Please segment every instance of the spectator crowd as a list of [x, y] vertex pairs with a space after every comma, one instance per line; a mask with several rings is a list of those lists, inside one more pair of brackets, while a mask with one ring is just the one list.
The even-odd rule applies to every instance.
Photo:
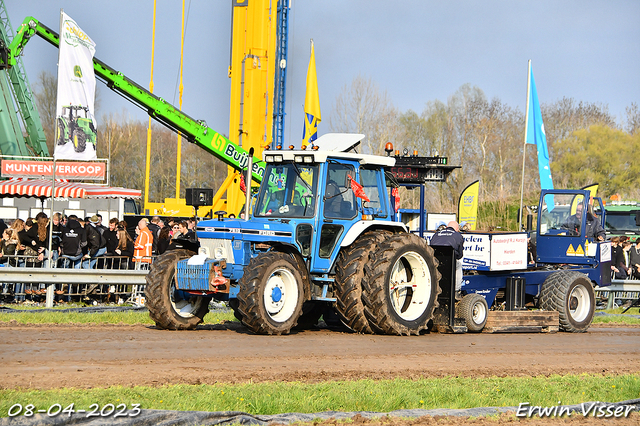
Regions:
[[97, 214], [90, 217], [80, 218], [75, 215], [66, 216], [56, 212], [50, 220], [45, 212], [39, 212], [36, 217], [25, 220], [16, 219], [9, 225], [0, 219], [0, 232], [2, 236], [0, 243], [0, 264], [4, 266], [57, 267], [93, 269], [97, 268], [120, 269], [147, 269], [155, 256], [163, 254], [165, 251], [183, 247], [186, 241], [195, 241], [195, 219], [180, 221], [169, 219], [166, 224], [160, 217], [154, 216], [150, 221], [146, 218], [142, 218], [131, 232], [127, 229], [127, 223], [116, 218], [110, 219], [107, 226], [103, 225], [101, 215]]

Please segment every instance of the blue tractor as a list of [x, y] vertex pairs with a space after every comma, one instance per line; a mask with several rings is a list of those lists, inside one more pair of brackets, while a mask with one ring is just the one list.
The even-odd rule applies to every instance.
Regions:
[[[199, 253], [186, 249], [167, 252], [155, 261], [147, 278], [146, 301], [152, 319], [162, 329], [193, 329], [202, 319], [212, 298], [228, 302], [238, 319], [255, 334], [288, 334], [293, 327], [313, 324], [332, 307], [342, 322], [357, 332], [407, 335], [425, 332], [437, 303], [439, 274], [436, 260], [425, 239], [409, 232], [404, 224], [395, 220], [393, 201], [390, 192], [395, 180], [389, 171], [396, 163], [396, 157], [358, 154], [352, 151], [365, 135], [343, 134], [327, 134], [318, 139], [316, 149], [264, 151], [266, 170], [259, 191], [248, 203], [247, 217], [241, 220], [225, 218], [222, 211], [217, 219], [198, 222]], [[442, 180], [455, 168], [444, 164], [429, 165]]]
[[[604, 210], [599, 198], [590, 203], [588, 190], [542, 190], [536, 232], [466, 232], [462, 271], [458, 272], [450, 247], [429, 247], [422, 219], [419, 231], [411, 232], [396, 217], [394, 186], [420, 187], [421, 211], [424, 211], [424, 184], [429, 181], [444, 181], [457, 166], [449, 166], [445, 157], [419, 157], [415, 155], [375, 156], [352, 152], [364, 135], [329, 134], [317, 139], [317, 149], [264, 151], [266, 167], [259, 191], [253, 198], [247, 197], [247, 217], [241, 220], [225, 218], [222, 211], [217, 218], [200, 222], [197, 228], [199, 247], [187, 247], [162, 254], [152, 265], [145, 292], [150, 315], [160, 329], [194, 329], [208, 311], [210, 299], [228, 302], [236, 317], [255, 334], [287, 334], [295, 327], [314, 325], [322, 315], [337, 314], [338, 320], [356, 332], [407, 335], [424, 333], [431, 327], [450, 332], [482, 331], [491, 311], [558, 312], [556, 327], [569, 332], [586, 332], [593, 318], [595, 306], [594, 285], [607, 285], [610, 281], [610, 243], [595, 240], [586, 230], [596, 221], [604, 222]], [[454, 290], [459, 279], [462, 291], [457, 294]]]

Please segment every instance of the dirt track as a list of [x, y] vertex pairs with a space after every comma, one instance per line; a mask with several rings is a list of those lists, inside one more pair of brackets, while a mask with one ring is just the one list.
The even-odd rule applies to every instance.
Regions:
[[161, 331], [148, 326], [25, 326], [3, 323], [0, 327], [0, 388], [16, 388], [105, 387], [113, 385], [155, 385], [185, 383], [189, 384], [278, 380], [287, 381], [315, 381], [372, 378], [466, 376], [523, 376], [574, 373], [615, 374], [640, 372], [640, 327], [614, 327], [594, 326], [585, 334], [484, 334], [446, 335], [435, 333], [423, 336], [405, 337], [360, 335], [323, 330], [305, 331], [286, 336], [260, 336], [248, 334], [244, 328], [236, 324], [199, 327], [196, 331], [182, 332]]

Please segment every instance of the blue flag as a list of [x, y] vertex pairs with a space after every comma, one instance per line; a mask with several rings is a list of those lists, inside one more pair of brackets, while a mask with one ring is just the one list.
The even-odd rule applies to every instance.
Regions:
[[528, 122], [526, 137], [526, 142], [537, 146], [538, 161], [541, 189], [553, 189], [553, 183], [549, 163], [549, 157], [545, 132], [533, 73], [530, 67], [530, 78], [529, 101], [527, 114]]

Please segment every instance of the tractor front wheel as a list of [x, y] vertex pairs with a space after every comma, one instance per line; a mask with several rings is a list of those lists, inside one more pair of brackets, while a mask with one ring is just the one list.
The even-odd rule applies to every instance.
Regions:
[[257, 334], [288, 334], [296, 324], [302, 313], [302, 308], [304, 300], [304, 289], [302, 276], [298, 270], [298, 264], [290, 255], [279, 252], [267, 252], [254, 257], [245, 268], [243, 276], [239, 281], [238, 310], [242, 317], [243, 323], [253, 332]]
[[192, 330], [201, 322], [208, 311], [210, 297], [194, 296], [180, 290], [176, 289], [175, 279], [177, 263], [181, 260], [186, 259], [196, 253], [185, 250], [171, 250], [158, 257], [152, 265], [151, 269], [146, 278], [147, 285], [145, 289], [146, 303], [151, 318], [159, 328], [171, 330]]

